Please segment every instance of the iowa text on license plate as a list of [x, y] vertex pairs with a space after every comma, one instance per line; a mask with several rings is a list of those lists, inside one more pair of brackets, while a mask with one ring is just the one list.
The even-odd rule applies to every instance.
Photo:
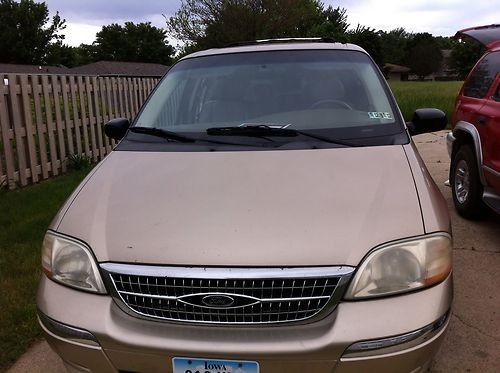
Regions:
[[173, 369], [173, 373], [259, 373], [259, 366], [257, 362], [250, 361], [222, 360], [203, 359], [195, 358], [182, 358], [176, 357], [172, 359]]

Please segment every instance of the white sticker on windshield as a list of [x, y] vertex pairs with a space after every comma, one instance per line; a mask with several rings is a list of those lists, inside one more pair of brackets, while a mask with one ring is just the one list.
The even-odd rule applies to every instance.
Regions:
[[368, 112], [368, 115], [370, 119], [393, 119], [392, 114], [388, 112]]

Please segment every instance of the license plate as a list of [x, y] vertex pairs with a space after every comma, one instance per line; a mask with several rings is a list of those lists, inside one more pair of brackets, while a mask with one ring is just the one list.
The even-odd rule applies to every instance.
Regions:
[[192, 358], [183, 358], [175, 357], [172, 359], [173, 367], [173, 373], [259, 373], [259, 365], [257, 362], [247, 361], [219, 360]]

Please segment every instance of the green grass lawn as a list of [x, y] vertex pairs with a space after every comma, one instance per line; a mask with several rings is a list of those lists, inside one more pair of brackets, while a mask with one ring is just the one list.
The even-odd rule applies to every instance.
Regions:
[[75, 171], [70, 173], [36, 185], [14, 191], [0, 190], [0, 287], [1, 291], [0, 302], [0, 371], [4, 370], [19, 357], [40, 334], [40, 330], [36, 320], [36, 308], [35, 299], [38, 281], [41, 275], [40, 262], [40, 251], [42, 239], [49, 224], [65, 200], [86, 174], [86, 171]]
[[453, 112], [455, 99], [463, 83], [462, 81], [442, 82], [435, 82], [431, 81], [419, 82], [411, 82], [389, 81], [392, 90], [398, 102], [400, 108], [406, 121], [410, 121], [416, 108], [434, 107], [443, 110], [446, 114], [450, 123]]

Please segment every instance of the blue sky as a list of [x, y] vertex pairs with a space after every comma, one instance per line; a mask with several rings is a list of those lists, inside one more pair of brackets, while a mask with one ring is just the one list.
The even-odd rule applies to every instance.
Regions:
[[[398, 27], [405, 27], [408, 31], [419, 32], [427, 31], [436, 35], [451, 36], [459, 29], [472, 26], [496, 23], [500, 23], [500, 7], [497, 0], [414, 0], [410, 1], [402, 0], [323, 0], [324, 4], [343, 7], [347, 9], [349, 23], [354, 27], [359, 23], [376, 29], [389, 30]], [[95, 37], [95, 33], [100, 30], [102, 25], [113, 23], [122, 23], [126, 21], [141, 22], [148, 21], [159, 27], [164, 27], [165, 19], [163, 15], [168, 16], [174, 14], [181, 4], [181, 0], [45, 0], [51, 12], [59, 11], [62, 17], [66, 19], [67, 25], [65, 32], [67, 44], [78, 45], [82, 43], [92, 43]]]

